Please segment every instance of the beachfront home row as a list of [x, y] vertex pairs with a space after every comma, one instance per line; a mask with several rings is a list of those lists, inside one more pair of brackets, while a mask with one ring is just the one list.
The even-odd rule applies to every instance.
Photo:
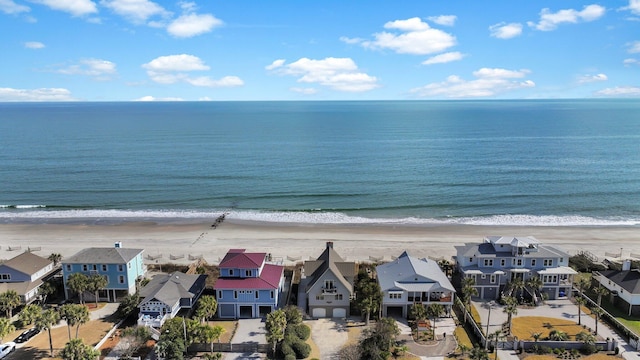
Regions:
[[601, 286], [609, 290], [609, 301], [616, 306], [627, 313], [630, 316], [640, 316], [640, 270], [636, 269], [631, 269], [631, 259], [623, 260], [621, 270], [603, 270], [594, 272], [592, 279]]
[[542, 244], [533, 237], [486, 236], [481, 243], [468, 243], [463, 246], [456, 246], [455, 262], [457, 267], [465, 276], [475, 279], [475, 287], [481, 299], [498, 299], [500, 295], [510, 290], [510, 285], [516, 278], [525, 282], [529, 279], [536, 277], [540, 279], [542, 287], [539, 291], [531, 288], [527, 289], [534, 299], [542, 297], [541, 293], [545, 293], [550, 299], [570, 298], [573, 281], [573, 276], [578, 273], [569, 266], [569, 255], [565, 252], [552, 246]]
[[66, 300], [72, 298], [76, 295], [69, 287], [67, 282], [70, 275], [77, 273], [81, 273], [88, 276], [97, 275], [104, 276], [107, 280], [107, 286], [99, 291], [99, 299], [114, 302], [125, 296], [134, 294], [136, 291], [137, 280], [143, 278], [146, 272], [146, 267], [143, 263], [143, 249], [137, 249], [123, 248], [121, 242], [116, 242], [113, 248], [89, 248], [82, 250], [69, 258], [63, 259], [62, 264], [63, 279]]

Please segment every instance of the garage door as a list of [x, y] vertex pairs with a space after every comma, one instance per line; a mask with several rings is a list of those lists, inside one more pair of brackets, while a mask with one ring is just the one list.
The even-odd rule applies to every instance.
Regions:
[[342, 308], [337, 308], [333, 310], [333, 317], [336, 318], [342, 318], [346, 317], [346, 309]]
[[326, 309], [322, 308], [314, 308], [312, 312], [312, 316], [316, 318], [321, 318], [326, 317]]

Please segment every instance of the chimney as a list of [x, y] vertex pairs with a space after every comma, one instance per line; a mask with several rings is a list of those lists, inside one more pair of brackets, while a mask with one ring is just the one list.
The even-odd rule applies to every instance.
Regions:
[[333, 249], [333, 242], [331, 241], [327, 242], [326, 243], [326, 247], [329, 248]]
[[631, 270], [631, 260], [627, 259], [623, 261], [622, 266], [622, 271], [627, 271]]
[[114, 247], [117, 248], [122, 248], [122, 242], [118, 241], [119, 242], [115, 242]]

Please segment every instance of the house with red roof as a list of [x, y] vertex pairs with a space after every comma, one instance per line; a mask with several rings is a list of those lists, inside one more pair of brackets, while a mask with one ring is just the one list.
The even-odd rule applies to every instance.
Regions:
[[268, 253], [249, 253], [244, 249], [230, 249], [219, 264], [220, 276], [214, 287], [218, 304], [218, 317], [234, 319], [241, 318], [253, 318], [265, 316], [272, 311], [277, 309], [284, 284], [284, 266], [271, 262]]

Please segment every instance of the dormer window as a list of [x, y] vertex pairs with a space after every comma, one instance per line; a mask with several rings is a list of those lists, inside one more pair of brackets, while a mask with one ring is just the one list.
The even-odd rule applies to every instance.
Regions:
[[250, 270], [246, 270], [245, 272], [245, 276], [247, 277], [251, 277], [252, 275], [252, 271]]

